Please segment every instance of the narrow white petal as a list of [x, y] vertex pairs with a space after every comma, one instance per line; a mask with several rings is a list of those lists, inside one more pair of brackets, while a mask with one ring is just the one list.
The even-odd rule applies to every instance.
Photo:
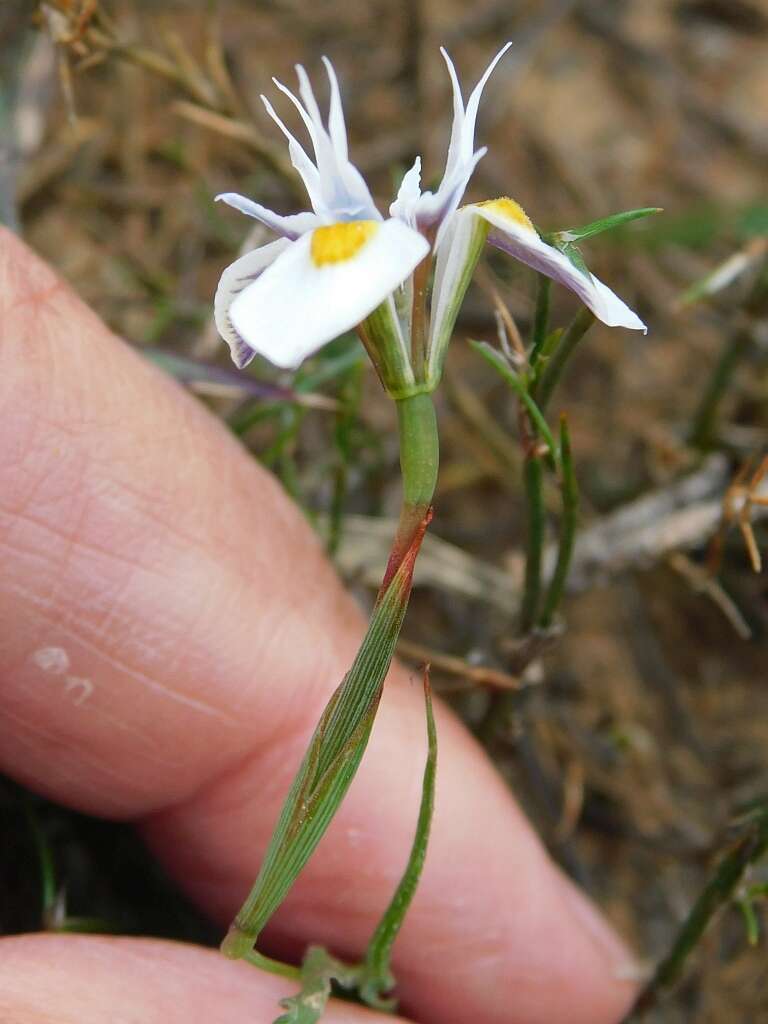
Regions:
[[450, 174], [459, 158], [464, 124], [464, 106], [462, 93], [455, 67], [445, 48], [441, 46], [440, 51], [446, 64], [451, 82], [453, 97], [453, 117], [451, 134], [446, 161], [446, 166], [444, 174], [444, 180]]
[[277, 366], [293, 369], [324, 344], [361, 322], [409, 275], [428, 252], [429, 246], [423, 237], [395, 218], [376, 225], [372, 235], [351, 258], [317, 265], [312, 254], [312, 243], [315, 232], [308, 233], [295, 242], [251, 285], [239, 294], [229, 313], [235, 330], [246, 343]]
[[465, 161], [471, 157], [474, 144], [474, 135], [479, 105], [485, 85], [496, 66], [512, 44], [508, 41], [499, 51], [492, 60], [472, 92], [466, 105], [462, 156]]
[[232, 322], [230, 315], [230, 309], [237, 296], [246, 288], [254, 283], [271, 263], [292, 244], [286, 239], [279, 239], [246, 254], [227, 267], [222, 274], [215, 296], [214, 305], [214, 317], [219, 333], [229, 346], [233, 360], [238, 367], [242, 368], [249, 363], [256, 353], [239, 333]]
[[319, 218], [313, 213], [305, 212], [293, 215], [280, 215], [257, 203], [237, 193], [222, 193], [215, 197], [216, 201], [222, 201], [242, 213], [254, 218], [284, 237], [294, 240], [307, 231], [319, 225]]
[[[312, 142], [316, 157], [317, 158], [319, 154], [320, 144], [318, 129], [318, 124], [321, 133], [323, 131], [322, 122], [318, 114], [317, 121], [315, 121], [296, 96], [284, 85], [277, 79], [273, 77], [272, 81], [281, 92], [287, 96], [298, 112], [310, 136]], [[297, 66], [297, 71], [301, 71], [306, 79], [306, 74], [301, 66]], [[317, 110], [316, 103], [314, 108]]]
[[412, 167], [407, 171], [402, 180], [395, 200], [390, 206], [390, 215], [399, 218], [411, 226], [415, 226], [414, 219], [415, 206], [421, 195], [420, 185], [421, 173], [421, 157], [417, 156]]
[[332, 64], [328, 58], [323, 55], [322, 60], [328, 76], [330, 85], [330, 102], [328, 126], [331, 139], [337, 155], [340, 161], [344, 162], [348, 160], [348, 145], [346, 128], [338, 81]]
[[424, 193], [415, 206], [414, 217], [420, 228], [427, 229], [436, 224], [443, 225], [457, 208], [478, 162], [486, 152], [485, 147], [474, 152], [474, 134], [479, 105], [484, 87], [497, 64], [512, 43], [508, 43], [495, 55], [472, 92], [465, 109], [460, 86], [454, 64], [445, 49], [441, 47], [441, 53], [446, 63], [452, 86], [454, 111], [451, 135], [443, 178], [435, 194]]
[[289, 151], [292, 164], [301, 177], [306, 189], [315, 213], [321, 214], [323, 205], [321, 195], [320, 176], [317, 168], [301, 145], [287, 128], [267, 98], [262, 95], [261, 99], [269, 115], [281, 130], [288, 141]]
[[487, 240], [527, 265], [559, 282], [577, 294], [583, 303], [607, 326], [618, 326], [647, 332], [646, 326], [634, 312], [603, 283], [593, 276], [585, 274], [575, 267], [563, 253], [543, 241], [532, 227], [528, 227], [514, 218], [504, 215], [494, 203], [469, 207], [492, 225]]
[[295, 66], [296, 73], [299, 80], [299, 89], [301, 98], [309, 115], [312, 119], [314, 123], [322, 127], [323, 123], [322, 117], [308, 76], [304, 67], [300, 64]]
[[435, 208], [433, 215], [440, 223], [435, 242], [435, 250], [441, 245], [445, 227], [448, 220], [458, 208], [469, 181], [478, 163], [487, 154], [487, 147], [482, 147], [472, 155], [470, 160], [460, 165], [456, 168], [451, 181], [445, 189], [442, 200], [438, 192]]
[[[278, 126], [289, 143], [293, 143], [304, 153], [307, 160], [310, 159], [296, 139], [279, 116], [268, 98], [262, 94], [260, 98], [269, 115]], [[278, 83], [276, 84], [292, 97], [294, 102], [297, 102], [290, 92]]]
[[315, 212], [327, 223], [337, 220], [382, 219], [362, 175], [346, 157], [346, 136], [337, 85], [335, 101], [333, 95], [335, 76], [332, 82], [332, 96], [333, 140], [325, 127], [309, 79], [304, 68], [297, 64], [296, 69], [300, 84], [300, 93], [305, 105], [284, 85], [274, 78], [275, 84], [296, 108], [311, 138], [315, 159], [313, 163], [265, 98], [261, 97], [268, 111], [288, 139], [292, 161], [304, 181]]

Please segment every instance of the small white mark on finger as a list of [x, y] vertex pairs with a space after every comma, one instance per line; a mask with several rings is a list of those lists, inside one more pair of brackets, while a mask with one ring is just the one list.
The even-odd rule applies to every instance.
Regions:
[[92, 696], [95, 688], [93, 683], [89, 679], [71, 675], [66, 678], [65, 693], [74, 693], [74, 697], [73, 701], [75, 705], [79, 706]]
[[62, 647], [49, 646], [36, 649], [32, 655], [32, 660], [39, 668], [48, 673], [54, 675], [64, 675], [68, 670], [70, 666], [70, 660], [66, 651]]

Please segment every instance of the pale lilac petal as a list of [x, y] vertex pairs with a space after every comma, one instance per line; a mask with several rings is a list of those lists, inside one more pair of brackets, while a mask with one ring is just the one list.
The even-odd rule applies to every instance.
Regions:
[[491, 224], [488, 236], [489, 243], [501, 249], [535, 270], [553, 279], [573, 291], [598, 319], [609, 326], [618, 326], [647, 332], [647, 327], [631, 309], [603, 283], [592, 275], [583, 273], [559, 250], [543, 241], [534, 229], [522, 223], [514, 217], [504, 215], [494, 202], [467, 207]]

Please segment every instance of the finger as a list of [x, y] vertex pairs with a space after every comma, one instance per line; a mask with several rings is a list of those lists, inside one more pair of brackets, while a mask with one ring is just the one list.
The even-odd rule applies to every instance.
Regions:
[[[267, 1022], [280, 1015], [279, 1000], [298, 989], [296, 983], [226, 959], [212, 951], [172, 942], [92, 936], [31, 935], [0, 940], [0, 1020], [5, 1024], [153, 1024], [238, 1024], [248, 1021]], [[330, 1002], [323, 1018], [324, 1024], [405, 1024], [402, 1018], [393, 1018], [334, 1000]]]
[[[225, 924], [251, 885], [287, 787], [320, 710], [352, 660], [364, 623], [330, 570], [309, 527], [278, 486], [203, 409], [114, 338], [40, 263], [6, 235], [0, 247], [0, 414], [8, 440], [0, 457], [0, 527], [5, 563], [0, 586], [0, 619], [8, 625], [0, 642], [0, 765], [31, 785], [90, 812], [145, 820], [146, 832], [183, 884]], [[551, 864], [479, 749], [446, 711], [439, 713], [440, 755], [436, 816], [424, 879], [396, 948], [403, 1003], [422, 1021], [536, 1022], [561, 1018], [598, 1024], [617, 1020], [630, 998], [623, 947]], [[424, 716], [420, 691], [400, 669], [391, 674], [369, 752], [341, 813], [271, 930], [274, 943], [322, 941], [349, 955], [359, 954], [403, 867], [415, 820], [424, 752]]]

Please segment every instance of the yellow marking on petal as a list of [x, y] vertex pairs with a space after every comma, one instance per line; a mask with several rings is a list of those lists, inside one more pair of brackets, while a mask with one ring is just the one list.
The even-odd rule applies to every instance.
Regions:
[[535, 227], [522, 208], [518, 203], [508, 197], [501, 197], [477, 203], [476, 205], [487, 208], [502, 216], [512, 220], [524, 228], [536, 233]]
[[312, 260], [316, 267], [348, 261], [353, 258], [378, 230], [378, 222], [370, 220], [343, 222], [318, 228], [313, 231], [310, 251]]

